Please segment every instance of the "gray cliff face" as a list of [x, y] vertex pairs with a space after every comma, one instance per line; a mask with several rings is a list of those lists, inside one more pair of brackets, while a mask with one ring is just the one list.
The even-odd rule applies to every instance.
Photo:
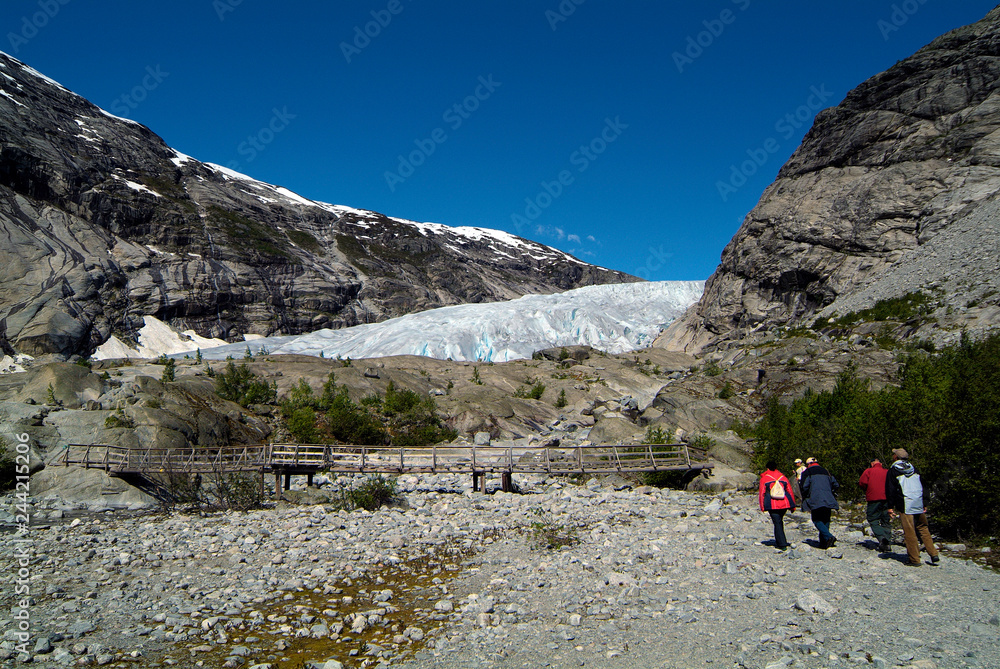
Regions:
[[7, 55], [0, 58], [0, 348], [28, 354], [87, 354], [113, 334], [131, 340], [147, 314], [183, 330], [193, 329], [201, 335], [235, 340], [245, 334], [295, 334], [316, 329], [344, 327], [444, 305], [515, 298], [525, 294], [554, 292], [592, 284], [636, 281], [633, 277], [587, 264], [554, 249], [499, 232], [418, 224], [372, 212], [312, 202], [287, 191], [178, 154], [142, 125], [110, 115]]
[[692, 352], [714, 347], [776, 325], [805, 322], [807, 318], [845, 313], [913, 290], [938, 289], [956, 308], [998, 285], [995, 218], [984, 213], [996, 210], [1000, 181], [1000, 17], [999, 8], [979, 22], [944, 35], [912, 56], [854, 89], [839, 106], [820, 112], [808, 134], [723, 252], [720, 266], [708, 281], [703, 299], [668, 330], [659, 344]]

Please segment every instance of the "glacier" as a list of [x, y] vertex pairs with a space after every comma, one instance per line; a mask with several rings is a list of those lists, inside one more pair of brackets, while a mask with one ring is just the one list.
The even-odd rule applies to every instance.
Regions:
[[247, 342], [202, 349], [203, 359], [243, 358], [247, 349], [256, 355], [263, 349], [270, 354], [294, 354], [353, 359], [411, 355], [459, 361], [502, 362], [530, 357], [535, 351], [560, 346], [585, 345], [610, 353], [623, 353], [649, 346], [668, 324], [701, 298], [705, 281], [665, 281], [590, 286], [550, 295], [528, 295], [512, 301], [449, 306], [407, 315], [382, 322], [334, 330], [326, 329], [300, 335], [257, 338]]

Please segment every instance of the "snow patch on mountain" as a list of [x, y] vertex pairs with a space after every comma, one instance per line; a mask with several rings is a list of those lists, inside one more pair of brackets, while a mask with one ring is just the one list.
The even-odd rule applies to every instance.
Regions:
[[699, 299], [704, 289], [704, 281], [658, 282], [591, 286], [553, 295], [531, 295], [507, 302], [451, 306], [408, 315], [383, 322], [335, 330], [326, 329], [304, 335], [270, 337], [201, 351], [206, 359], [242, 358], [248, 346], [254, 354], [264, 349], [271, 354], [297, 354], [341, 358], [372, 358], [402, 355], [414, 355], [461, 361], [486, 361], [499, 362], [528, 358], [537, 350], [561, 346], [586, 345], [611, 353], [622, 353], [649, 346], [665, 327]]
[[157, 358], [164, 354], [168, 355], [182, 353], [200, 348], [214, 348], [227, 345], [224, 340], [201, 337], [191, 330], [180, 333], [156, 318], [148, 315], [144, 317], [144, 324], [138, 333], [139, 348], [132, 348], [114, 336], [99, 347], [90, 358], [95, 360], [108, 359], [144, 359]]

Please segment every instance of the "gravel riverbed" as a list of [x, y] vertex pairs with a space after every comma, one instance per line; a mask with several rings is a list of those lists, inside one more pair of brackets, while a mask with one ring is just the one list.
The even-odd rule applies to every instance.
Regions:
[[[620, 478], [574, 484], [558, 478], [521, 480], [524, 494], [471, 492], [465, 476], [403, 476], [398, 480], [405, 506], [347, 513], [320, 506], [282, 506], [248, 513], [123, 515], [98, 514], [30, 530], [30, 662], [35, 666], [326, 668], [372, 666], [461, 668], [478, 667], [847, 667], [1000, 667], [1000, 574], [945, 552], [939, 566], [906, 567], [902, 545], [883, 556], [845, 514], [834, 520], [837, 547], [819, 551], [807, 514], [792, 514], [785, 523], [793, 548], [783, 553], [770, 546], [771, 526], [752, 494], [729, 492], [713, 495], [646, 488], [619, 491]], [[0, 666], [12, 666], [29, 659], [17, 649], [22, 596], [15, 595], [21, 547], [4, 533], [0, 553], [5, 575], [0, 601]]]

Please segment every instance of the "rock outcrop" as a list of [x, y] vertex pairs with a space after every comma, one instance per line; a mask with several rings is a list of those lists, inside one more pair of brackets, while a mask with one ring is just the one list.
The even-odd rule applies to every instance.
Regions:
[[636, 281], [633, 277], [584, 263], [557, 250], [498, 231], [416, 223], [372, 212], [310, 201], [289, 191], [177, 153], [143, 125], [110, 115], [13, 58], [0, 53], [0, 294], [0, 353], [86, 355], [113, 335], [132, 343], [147, 314], [178, 328], [233, 341], [245, 334], [287, 334], [366, 323], [442, 305], [508, 299], [531, 293], [554, 292], [591, 284]]
[[[815, 317], [847, 313], [908, 292], [938, 289], [941, 308], [995, 307], [1000, 284], [1000, 253], [996, 215], [1000, 198], [1000, 8], [975, 24], [954, 30], [850, 92], [839, 106], [819, 113], [811, 130], [722, 253], [721, 264], [708, 282], [703, 299], [665, 333], [659, 345], [693, 353], [780, 324], [798, 324]], [[978, 326], [1000, 324], [996, 308], [951, 323], [956, 329], [974, 321]]]

